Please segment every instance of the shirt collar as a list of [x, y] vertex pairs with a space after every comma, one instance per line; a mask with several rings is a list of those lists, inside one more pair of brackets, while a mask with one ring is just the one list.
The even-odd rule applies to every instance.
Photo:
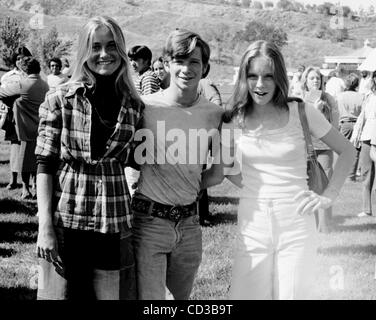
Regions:
[[69, 87], [68, 91], [65, 96], [67, 98], [71, 97], [76, 94], [76, 93], [79, 89], [83, 89], [84, 95], [85, 93], [87, 88], [83, 82], [73, 82], [75, 83], [71, 83], [71, 85]]

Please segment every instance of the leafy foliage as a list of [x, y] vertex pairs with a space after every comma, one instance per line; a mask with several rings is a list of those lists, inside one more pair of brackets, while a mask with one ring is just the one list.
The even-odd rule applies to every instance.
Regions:
[[249, 8], [251, 3], [251, 0], [241, 0], [241, 3], [242, 7]]
[[53, 57], [61, 57], [69, 54], [73, 43], [71, 40], [65, 41], [60, 38], [56, 27], [54, 25], [46, 34], [40, 35], [37, 31], [33, 31], [29, 40], [31, 49], [34, 56], [39, 60], [44, 71], [48, 70], [48, 64], [49, 60]]
[[347, 28], [339, 29], [334, 29], [330, 28], [327, 24], [323, 23], [320, 23], [316, 28], [313, 34], [317, 37], [315, 38], [324, 39], [328, 39], [332, 41], [333, 42], [342, 42], [347, 39], [349, 38], [348, 30]]
[[0, 25], [0, 55], [4, 63], [8, 67], [12, 67], [12, 57], [18, 47], [24, 45], [25, 41], [27, 38], [27, 33], [23, 24], [16, 18], [10, 17], [6, 17], [5, 19], [1, 20]]
[[255, 9], [262, 10], [263, 8], [263, 6], [261, 2], [259, 1], [254, 1], [253, 4], [253, 8]]
[[223, 53], [228, 47], [230, 36], [230, 29], [228, 25], [224, 23], [219, 23], [221, 24], [210, 26], [209, 24], [203, 33], [204, 38], [208, 41], [212, 48], [214, 48], [214, 55], [212, 55], [212, 60], [216, 61], [219, 64], [223, 63], [224, 58]]
[[288, 39], [287, 34], [283, 29], [270, 24], [267, 24], [261, 21], [253, 20], [248, 23], [243, 30], [238, 32], [235, 36], [235, 41], [240, 41], [249, 43], [258, 40], [264, 40], [272, 42], [280, 48], [287, 44]]
[[265, 1], [264, 4], [265, 8], [273, 8], [274, 7], [274, 3], [270, 1]]

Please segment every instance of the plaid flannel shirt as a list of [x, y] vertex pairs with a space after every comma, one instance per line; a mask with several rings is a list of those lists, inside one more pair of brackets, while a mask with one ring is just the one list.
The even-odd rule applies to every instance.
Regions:
[[36, 155], [50, 158], [59, 161], [59, 168], [54, 179], [54, 194], [53, 198], [54, 218], [55, 225], [80, 230], [91, 230], [104, 233], [126, 232], [131, 226], [130, 197], [125, 176], [124, 169], [129, 153], [136, 126], [141, 116], [143, 108], [143, 102], [138, 103], [129, 97], [123, 99], [116, 126], [106, 145], [107, 150], [102, 158], [98, 160], [91, 159], [90, 140], [92, 107], [85, 95], [87, 88], [82, 82], [64, 85], [47, 93], [46, 98], [39, 111], [40, 121], [37, 140]]

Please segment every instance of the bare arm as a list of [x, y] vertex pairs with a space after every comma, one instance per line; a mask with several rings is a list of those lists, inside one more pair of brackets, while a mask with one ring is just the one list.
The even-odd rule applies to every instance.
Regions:
[[296, 195], [295, 200], [301, 199], [301, 200], [297, 208], [297, 214], [310, 214], [319, 209], [325, 209], [331, 206], [339, 195], [339, 193], [352, 166], [355, 160], [356, 151], [350, 142], [333, 127], [332, 127], [328, 133], [320, 139], [324, 142], [334, 151], [339, 155], [334, 168], [333, 174], [326, 189], [321, 196], [311, 191], [303, 191]]
[[370, 156], [372, 160], [372, 161], [376, 162], [376, 145], [373, 145], [372, 143], [370, 151]]
[[332, 150], [338, 154], [338, 158], [335, 165], [334, 169], [333, 174], [330, 180], [327, 188], [324, 192], [323, 195], [333, 200], [334, 201], [343, 185], [348, 174], [355, 160], [356, 150], [348, 140], [335, 129], [331, 128], [330, 130], [321, 140], [327, 144]]
[[57, 263], [59, 262], [57, 240], [53, 224], [52, 202], [53, 190], [53, 178], [51, 174], [42, 173], [38, 173], [37, 178], [37, 195], [38, 211], [39, 223], [37, 245], [37, 251], [38, 257], [43, 258], [50, 262]]
[[210, 168], [202, 172], [201, 187], [201, 189], [206, 189], [221, 183], [224, 179], [223, 169], [223, 165], [221, 164], [213, 164]]

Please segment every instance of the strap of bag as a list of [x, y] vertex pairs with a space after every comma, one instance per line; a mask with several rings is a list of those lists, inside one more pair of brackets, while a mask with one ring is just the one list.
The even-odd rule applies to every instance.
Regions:
[[316, 159], [316, 154], [313, 146], [310, 132], [306, 113], [305, 110], [305, 106], [304, 102], [299, 102], [298, 105], [299, 116], [303, 131], [306, 144], [306, 148], [308, 156], [312, 159]]

